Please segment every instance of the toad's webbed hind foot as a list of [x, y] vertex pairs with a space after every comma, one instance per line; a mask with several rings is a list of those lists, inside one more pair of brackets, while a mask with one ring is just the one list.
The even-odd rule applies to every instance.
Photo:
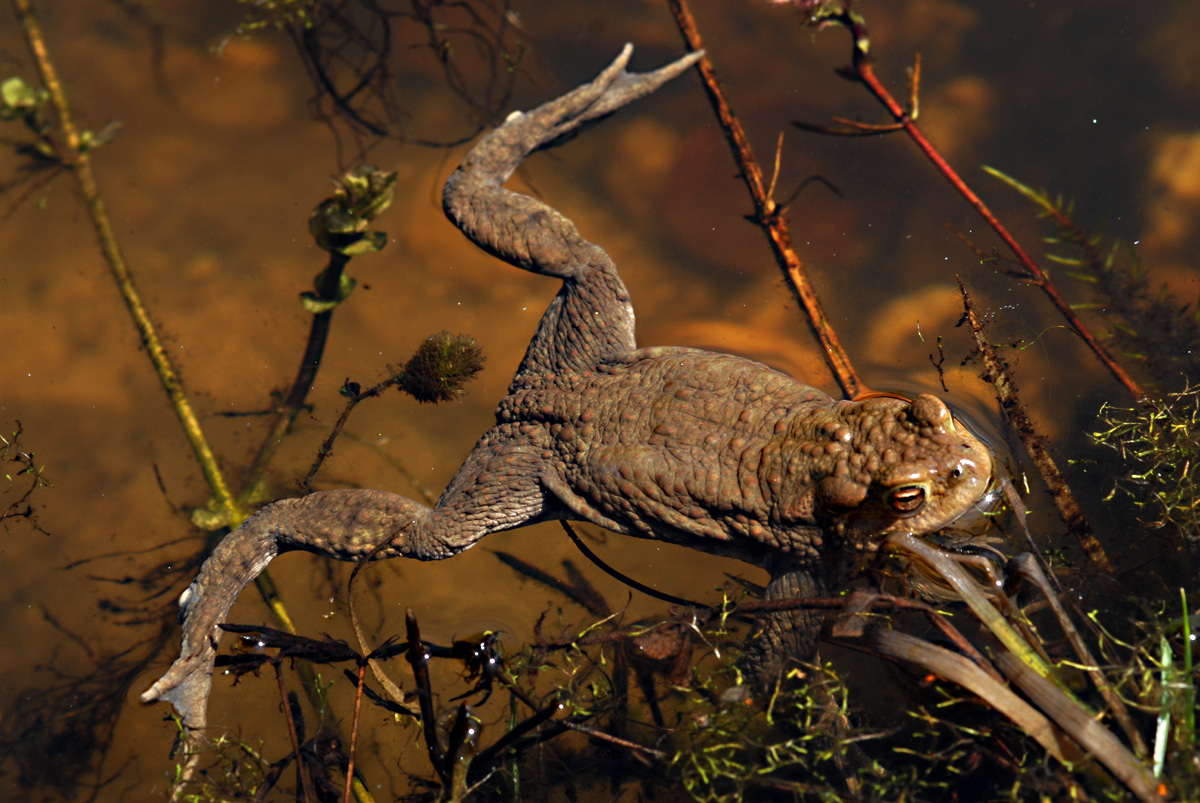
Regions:
[[[532, 152], [557, 146], [625, 106], [652, 93], [687, 69], [701, 57], [703, 53], [691, 53], [657, 70], [645, 73], [630, 73], [625, 70], [634, 49], [628, 43], [614, 62], [593, 80], [528, 112], [516, 111], [473, 148], [444, 188], [444, 205], [448, 216], [476, 242], [506, 260], [510, 259], [511, 244], [507, 242], [492, 243], [487, 231], [497, 228], [492, 220], [473, 217], [470, 201], [479, 195], [467, 188], [488, 184], [498, 186], [508, 179], [519, 164]], [[546, 273], [548, 266], [539, 264], [535, 267], [526, 263], [520, 266]]]
[[625, 72], [633, 48], [627, 44], [617, 59], [594, 80], [528, 112], [514, 112], [506, 121], [477, 144], [445, 185], [442, 203], [447, 217], [484, 250], [517, 267], [562, 279], [565, 284], [543, 317], [513, 384], [517, 388], [529, 377], [590, 369], [599, 363], [635, 349], [634, 318], [629, 296], [608, 254], [581, 236], [571, 221], [542, 202], [525, 195], [505, 190], [501, 186], [528, 154], [560, 144], [628, 104], [651, 93], [690, 67], [702, 54], [692, 53], [648, 74]]
[[345, 560], [402, 556], [435, 560], [454, 552], [431, 535], [432, 509], [401, 496], [372, 490], [340, 490], [314, 493], [300, 498], [282, 500], [260, 510], [218, 545], [179, 601], [183, 636], [180, 656], [157, 682], [140, 696], [143, 703], [161, 699], [173, 704], [187, 729], [204, 729], [221, 624], [243, 589], [258, 576], [278, 554], [299, 549]]

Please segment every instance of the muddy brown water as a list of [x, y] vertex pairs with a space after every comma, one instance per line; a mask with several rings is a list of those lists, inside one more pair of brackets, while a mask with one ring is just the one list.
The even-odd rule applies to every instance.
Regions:
[[[236, 24], [237, 6], [173, 0], [145, 7], [162, 34], [162, 60], [155, 62], [151, 30], [113, 2], [39, 3], [48, 41], [81, 125], [95, 130], [118, 118], [124, 129], [95, 155], [96, 170], [123, 250], [223, 465], [235, 482], [263, 436], [261, 418], [225, 415], [258, 410], [292, 379], [309, 319], [296, 300], [325, 261], [307, 234], [305, 218], [343, 166], [330, 128], [311, 117], [309, 89], [288, 40], [271, 34], [230, 41], [220, 59], [210, 51]], [[0, 552], [0, 708], [38, 711], [33, 732], [45, 733], [81, 706], [79, 699], [37, 693], [105, 670], [103, 658], [153, 633], [135, 625], [136, 579], [163, 561], [182, 560], [200, 541], [186, 514], [208, 494], [108, 273], [71, 179], [40, 174], [1, 195], [0, 424], [6, 437], [15, 429], [54, 485], [31, 498], [40, 532], [21, 519], [8, 519]], [[994, 422], [986, 389], [957, 363], [966, 351], [952, 279], [962, 273], [1007, 338], [1037, 340], [1021, 357], [1021, 375], [1039, 421], [1069, 450], [1101, 397], [1124, 399], [1037, 295], [984, 267], [944, 227], [948, 222], [992, 249], [993, 239], [904, 139], [823, 139], [788, 127], [791, 119], [884, 118], [862, 89], [831, 74], [849, 55], [844, 33], [802, 33], [786, 8], [761, 3], [703, 3], [695, 11], [731, 97], [765, 164], [784, 130], [779, 196], [817, 173], [839, 189], [810, 184], [789, 210], [794, 236], [838, 331], [869, 385], [917, 390], [938, 387], [927, 354], [945, 337], [951, 399]], [[1186, 300], [1195, 300], [1200, 188], [1200, 58], [1181, 33], [1200, 21], [1200, 2], [1179, 2], [1151, 21], [1116, 3], [1045, 4], [1015, 10], [1007, 2], [914, 1], [864, 5], [882, 77], [902, 96], [905, 66], [915, 50], [924, 53], [921, 121], [1024, 241], [1035, 246], [1040, 229], [1020, 199], [981, 176], [981, 162], [1077, 198], [1083, 220], [1140, 245], [1145, 265]], [[641, 342], [722, 348], [756, 356], [833, 391], [760, 233], [742, 219], [749, 204], [695, 77], [688, 75], [565, 147], [531, 160], [520, 177], [613, 254], [634, 298]], [[499, 264], [469, 245], [440, 215], [439, 185], [465, 151], [387, 142], [373, 148], [370, 161], [400, 173], [396, 203], [377, 225], [390, 236], [386, 250], [350, 264], [360, 287], [338, 311], [309, 414], [301, 416], [268, 476], [277, 494], [293, 488], [342, 406], [336, 391], [346, 378], [366, 384], [380, 379], [428, 334], [444, 329], [475, 335], [488, 352], [487, 369], [462, 400], [430, 407], [393, 395], [359, 409], [317, 485], [382, 487], [415, 496], [405, 472], [439, 493], [490, 418], [556, 283]], [[381, 635], [399, 631], [407, 606], [435, 642], [491, 628], [518, 646], [544, 611], [582, 622], [584, 614], [500, 564], [491, 550], [503, 549], [552, 571], [566, 559], [586, 563], [554, 526], [490, 536], [481, 546], [442, 564], [395, 563], [375, 570], [363, 610]], [[154, 799], [167, 787], [173, 731], [161, 706], [141, 707], [135, 699], [178, 648], [173, 640], [103, 719], [116, 730], [102, 766], [71, 741], [6, 741], [0, 798]], [[513, 17], [526, 50], [510, 107], [526, 107], [589, 79], [628, 40], [637, 45], [636, 67], [655, 67], [680, 50], [678, 34], [659, 3], [515, 3]], [[716, 602], [727, 571], [761, 579], [754, 570], [687, 551], [613, 536], [597, 547], [616, 567], [667, 592]], [[344, 568], [292, 554], [271, 568], [302, 631], [349, 637]], [[427, 62], [412, 54], [396, 78], [408, 133], [450, 139], [469, 130], [468, 114]], [[254, 735], [279, 754], [276, 699], [271, 679], [216, 683], [212, 722], [275, 722]], [[0, 27], [3, 74], [34, 78], [17, 26], [7, 10]], [[251, 590], [233, 611], [233, 621], [268, 622], [267, 610]], [[618, 606], [629, 597], [620, 584], [585, 566], [595, 584]], [[403, 779], [366, 759], [388, 796], [405, 790]], [[664, 604], [633, 593], [630, 617], [662, 613]], [[7, 147], [0, 152], [0, 177], [10, 182], [22, 163]]]

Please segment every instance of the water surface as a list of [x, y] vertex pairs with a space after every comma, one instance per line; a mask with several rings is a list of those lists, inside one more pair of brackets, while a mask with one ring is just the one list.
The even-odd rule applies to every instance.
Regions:
[[[33, 733], [61, 732], [61, 739], [8, 741], [8, 754], [0, 789], [4, 798], [149, 799], [166, 789], [173, 732], [162, 707], [137, 706], [136, 697], [173, 655], [170, 643], [81, 734], [114, 736], [102, 766], [66, 728], [93, 696], [53, 691], [109, 671], [108, 657], [156, 636], [156, 612], [190, 580], [190, 568], [166, 571], [171, 587], [149, 602], [135, 581], [156, 565], [183, 563], [202, 541], [187, 517], [209, 495], [116, 291], [69, 176], [40, 173], [6, 190], [0, 234], [3, 435], [16, 430], [54, 485], [31, 498], [37, 522], [6, 520], [0, 595], [0, 707], [43, 717]], [[309, 320], [296, 299], [325, 261], [306, 232], [307, 214], [355, 158], [355, 145], [310, 114], [311, 89], [285, 36], [266, 34], [211, 52], [237, 24], [237, 6], [175, 0], [148, 5], [139, 15], [96, 0], [38, 8], [80, 126], [97, 129], [118, 118], [124, 129], [94, 160], [123, 251], [225, 469], [235, 483], [263, 437], [262, 418], [226, 415], [261, 410], [291, 381]], [[784, 131], [777, 197], [820, 175], [795, 199], [787, 217], [831, 319], [869, 385], [913, 390], [939, 387], [928, 357], [938, 336], [945, 337], [950, 399], [991, 416], [987, 390], [958, 364], [968, 349], [952, 284], [960, 273], [999, 326], [998, 339], [1026, 339], [1019, 372], [1036, 417], [1070, 454], [1101, 398], [1125, 399], [1036, 293], [979, 262], [945, 226], [967, 233], [988, 252], [996, 242], [905, 139], [827, 139], [790, 128], [791, 120], [823, 121], [832, 116], [886, 122], [863, 89], [832, 74], [850, 58], [845, 33], [801, 31], [786, 6], [703, 2], [694, 9], [733, 102], [766, 165]], [[1173, 2], [1151, 17], [1118, 2], [1027, 3], [914, 1], [864, 4], [881, 77], [902, 97], [912, 53], [923, 53], [921, 118], [933, 139], [1028, 245], [1043, 231], [1021, 199], [984, 178], [978, 166], [992, 163], [1030, 184], [1077, 197], [1080, 220], [1140, 245], [1146, 267], [1185, 301], [1195, 301], [1200, 187], [1200, 60], [1184, 32], [1200, 21], [1200, 2]], [[563, 148], [531, 160], [519, 177], [613, 254], [635, 300], [641, 343], [723, 348], [758, 357], [834, 391], [760, 233], [743, 219], [750, 205], [695, 76], [689, 75]], [[474, 335], [488, 351], [487, 370], [460, 401], [427, 407], [395, 395], [360, 408], [316, 483], [321, 487], [370, 486], [416, 495], [406, 474], [438, 493], [484, 428], [556, 283], [503, 266], [475, 249], [440, 216], [439, 187], [466, 148], [432, 148], [393, 139], [373, 144], [369, 159], [400, 174], [396, 204], [378, 223], [391, 239], [385, 251], [350, 264], [360, 288], [338, 312], [309, 413], [301, 417], [268, 476], [277, 495], [292, 491], [341, 408], [340, 383], [379, 381], [428, 334], [444, 329]], [[544, 526], [496, 536], [448, 563], [391, 565], [373, 570], [363, 604], [380, 637], [400, 631], [404, 607], [412, 608], [433, 641], [493, 628], [519, 646], [543, 611], [578, 622], [586, 615], [501, 564], [490, 550], [505, 549], [552, 571], [565, 559], [585, 563], [556, 528]], [[680, 52], [679, 36], [661, 4], [516, 3], [511, 14], [524, 49], [509, 108], [528, 107], [588, 79], [630, 40], [638, 69], [656, 66]], [[598, 549], [621, 570], [669, 592], [715, 602], [727, 571], [762, 580], [747, 567], [645, 542], [608, 536]], [[344, 567], [293, 554], [271, 568], [302, 631], [348, 637]], [[407, 137], [453, 139], [471, 130], [472, 114], [416, 49], [395, 75]], [[212, 722], [275, 721], [273, 680], [216, 683]], [[11, 16], [0, 29], [4, 75], [35, 75]], [[234, 621], [269, 622], [264, 604], [250, 591], [233, 612]], [[1126, 546], [1099, 504], [1089, 512], [1116, 550]], [[593, 582], [618, 606], [629, 592], [589, 567]], [[633, 594], [630, 617], [662, 612], [664, 604]], [[18, 177], [22, 160], [5, 148], [0, 158], [3, 181]], [[257, 734], [279, 755], [279, 727]], [[22, 726], [10, 714], [2, 738], [13, 739]]]

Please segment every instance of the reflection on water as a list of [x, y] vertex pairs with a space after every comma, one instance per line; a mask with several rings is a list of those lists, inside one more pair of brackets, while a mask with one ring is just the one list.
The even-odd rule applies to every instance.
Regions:
[[[6, 522], [0, 653], [4, 711], [21, 712], [47, 740], [20, 739], [36, 778], [6, 762], [0, 796], [16, 799], [19, 782], [80, 796], [142, 799], [166, 788], [172, 730], [161, 710], [132, 703], [167, 656], [139, 677], [114, 677], [114, 653], [153, 653], [175, 634], [154, 624], [195, 569], [185, 563], [202, 539], [187, 519], [208, 494], [111, 282], [69, 176], [17, 173], [23, 160], [5, 148], [0, 163], [6, 214], [0, 229], [1, 329], [7, 346], [0, 407], [5, 436], [22, 423], [22, 441], [55, 485], [32, 498], [43, 533], [19, 519]], [[305, 230], [308, 212], [353, 157], [355, 139], [312, 119], [305, 101], [311, 90], [285, 37], [230, 38], [220, 59], [210, 51], [236, 24], [237, 7], [173, 0], [134, 14], [121, 4], [44, 5], [42, 21], [80, 123], [95, 130], [116, 117], [124, 129], [96, 154], [96, 171], [123, 248], [227, 472], [248, 464], [262, 437], [260, 411], [288, 383], [299, 359], [309, 319], [296, 300], [325, 261]], [[864, 7], [882, 77], [900, 93], [912, 52], [924, 54], [921, 116], [930, 134], [1027, 243], [1040, 233], [1023, 201], [979, 177], [980, 162], [1078, 198], [1080, 217], [1140, 246], [1145, 265], [1184, 300], [1195, 300], [1200, 174], [1196, 55], [1176, 34], [1200, 18], [1200, 2], [1176, 3], [1170, 20], [1079, 3], [1013, 10], [1009, 3], [914, 0]], [[1035, 341], [1020, 359], [1025, 394], [1041, 421], [1069, 453], [1110, 383], [1034, 292], [985, 267], [944, 226], [950, 224], [990, 251], [993, 240], [904, 140], [820, 138], [788, 127], [791, 120], [883, 119], [862, 89], [831, 74], [849, 57], [843, 33], [808, 37], [779, 6], [745, 3], [697, 8], [710, 51], [764, 163], [784, 130], [778, 186], [781, 198], [815, 174], [787, 215], [832, 321], [871, 386], [938, 387], [928, 356], [942, 336], [949, 367], [968, 350], [951, 284], [961, 273], [1010, 338]], [[488, 424], [555, 283], [502, 266], [472, 248], [440, 215], [439, 185], [463, 152], [388, 141], [372, 145], [369, 160], [400, 173], [396, 204], [377, 224], [391, 236], [386, 250], [351, 263], [359, 288], [337, 312], [322, 372], [269, 477], [277, 494], [290, 492], [338, 414], [342, 381], [377, 382], [429, 333], [447, 329], [476, 336], [488, 352], [488, 368], [462, 400], [427, 408], [397, 396], [361, 407], [317, 482], [323, 487], [364, 485], [415, 494], [408, 478], [437, 493]], [[698, 84], [688, 76], [567, 147], [530, 162], [519, 177], [614, 255], [635, 300], [642, 342], [721, 348], [758, 357], [822, 386], [831, 386], [758, 231], [742, 219], [750, 207]], [[499, 564], [494, 548], [549, 569], [578, 556], [556, 527], [542, 526], [500, 535], [449, 562], [375, 567], [362, 612], [380, 637], [399, 632], [402, 609], [412, 607], [431, 640], [499, 629], [514, 646], [528, 639], [539, 614], [566, 603]], [[678, 34], [658, 4], [519, 4], [508, 18], [524, 49], [508, 108], [529, 106], [589, 77], [628, 40], [638, 45], [637, 68], [657, 65], [679, 50]], [[446, 88], [444, 74], [416, 49], [401, 58], [390, 88], [409, 139], [454, 139], [473, 129], [481, 113]], [[727, 571], [756, 575], [744, 567], [658, 544], [608, 537], [603, 555], [628, 574], [674, 594], [716, 601]], [[302, 631], [346, 636], [345, 569], [293, 554], [271, 569]], [[218, 680], [212, 722], [275, 718], [277, 703], [248, 679], [235, 694]], [[14, 24], [0, 28], [6, 75], [35, 76]], [[949, 398], [988, 397], [970, 367], [948, 373]], [[102, 767], [82, 765], [83, 741], [111, 736], [113, 746]], [[267, 621], [263, 604], [248, 592], [231, 620]], [[662, 604], [635, 594], [631, 617], [662, 612]], [[617, 582], [591, 571], [610, 601], [626, 598]], [[1115, 525], [1100, 513], [1094, 522], [1120, 551]], [[10, 715], [1, 734], [10, 757], [18, 744]], [[99, 679], [118, 696], [96, 701]]]

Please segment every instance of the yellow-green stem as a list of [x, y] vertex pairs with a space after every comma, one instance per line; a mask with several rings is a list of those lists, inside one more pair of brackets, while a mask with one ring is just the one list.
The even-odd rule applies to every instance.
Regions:
[[12, 0], [43, 84], [49, 92], [57, 113], [66, 148], [63, 159], [75, 176], [84, 198], [104, 255], [145, 347], [197, 459], [219, 509], [231, 526], [237, 526], [247, 515], [236, 508], [235, 500], [187, 397], [177, 371], [168, 357], [134, 283], [132, 276], [118, 245], [91, 167], [89, 153], [82, 147], [80, 134], [74, 124], [64, 90], [48, 53], [42, 33], [28, 0]]
[[[119, 247], [91, 168], [90, 157], [71, 116], [65, 92], [49, 55], [41, 29], [33, 13], [29, 0], [10, 0], [21, 23], [40, 77], [56, 109], [65, 147], [59, 158], [72, 170], [83, 195], [103, 253], [149, 356], [195, 454], [223, 520], [230, 528], [236, 528], [250, 512], [238, 505], [188, 399], [179, 375], [164, 349]], [[258, 579], [259, 590], [285, 628], [294, 634], [295, 628], [269, 577], [264, 572]], [[314, 676], [310, 666], [301, 672], [303, 685], [316, 705]], [[373, 800], [365, 786], [356, 777], [354, 790], [357, 800], [367, 803]], [[327, 711], [322, 719], [332, 719]]]

